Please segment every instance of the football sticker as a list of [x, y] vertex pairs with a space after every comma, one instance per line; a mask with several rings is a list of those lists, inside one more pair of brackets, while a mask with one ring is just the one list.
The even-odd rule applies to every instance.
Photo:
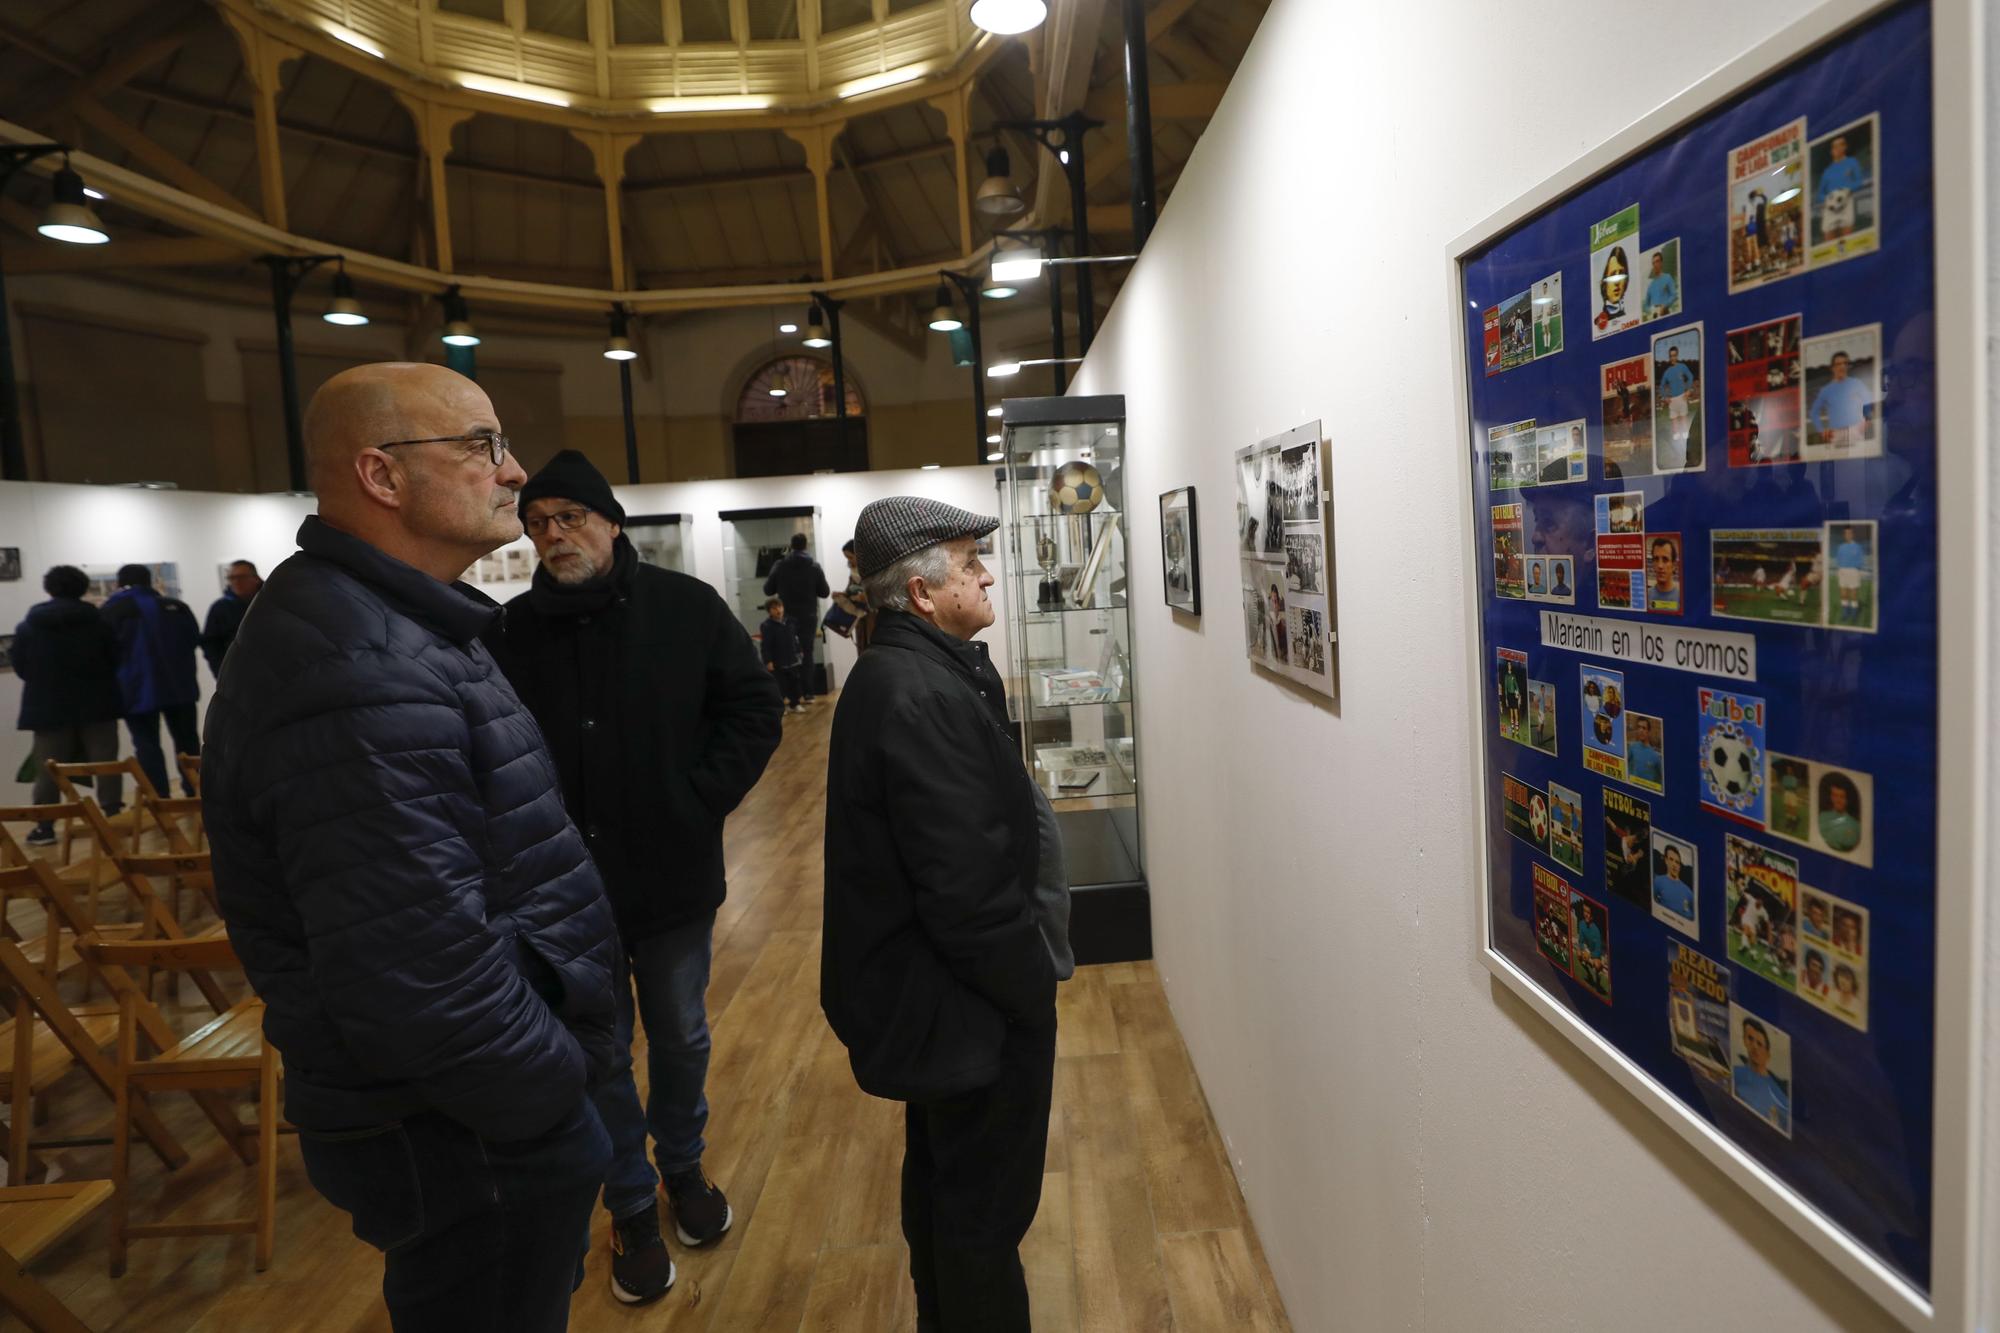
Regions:
[[1765, 759], [1766, 702], [1759, 698], [1703, 687], [1699, 690], [1701, 803], [1704, 808], [1757, 828], [1764, 828], [1766, 809]]

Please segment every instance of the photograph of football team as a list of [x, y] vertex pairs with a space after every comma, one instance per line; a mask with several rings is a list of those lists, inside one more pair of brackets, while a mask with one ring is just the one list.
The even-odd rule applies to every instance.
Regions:
[[[1319, 450], [1317, 441], [1308, 441], [1277, 452], [1277, 481], [1282, 493], [1282, 516], [1284, 522], [1318, 521], [1320, 513], [1321, 492], [1318, 461]], [[1274, 551], [1279, 548], [1273, 546], [1266, 548]]]
[[1566, 974], [1572, 973], [1573, 927], [1570, 886], [1560, 877], [1537, 863], [1533, 868], [1533, 930], [1538, 950], [1552, 963]]
[[1726, 339], [1728, 403], [1728, 464], [1735, 467], [1797, 462], [1801, 457], [1804, 423], [1804, 377], [1801, 356], [1801, 316], [1795, 315], [1728, 332]]
[[1878, 244], [1880, 195], [1876, 162], [1877, 118], [1873, 113], [1812, 140], [1808, 154], [1811, 177], [1810, 262], [1817, 267], [1872, 253]]
[[1806, 431], [1802, 454], [1803, 461], [1820, 462], [1879, 456], [1884, 444], [1881, 383], [1881, 326], [1871, 325], [1806, 338], [1803, 345], [1806, 412]]

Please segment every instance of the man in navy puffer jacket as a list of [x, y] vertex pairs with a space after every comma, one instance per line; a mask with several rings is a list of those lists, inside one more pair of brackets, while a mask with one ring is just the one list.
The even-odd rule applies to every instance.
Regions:
[[203, 799], [222, 913], [252, 985], [268, 1005], [264, 1030], [285, 1059], [286, 1103], [313, 1186], [352, 1216], [355, 1235], [385, 1251], [384, 1293], [395, 1329], [562, 1330], [586, 1243], [589, 1214], [609, 1160], [609, 1141], [585, 1088], [613, 1063], [615, 932], [598, 874], [566, 812], [540, 731], [479, 641], [498, 608], [455, 580], [476, 558], [520, 535], [514, 496], [526, 476], [510, 454], [489, 400], [471, 381], [435, 365], [360, 366], [328, 380], [308, 409], [305, 440], [319, 509], [245, 617], [208, 714]]

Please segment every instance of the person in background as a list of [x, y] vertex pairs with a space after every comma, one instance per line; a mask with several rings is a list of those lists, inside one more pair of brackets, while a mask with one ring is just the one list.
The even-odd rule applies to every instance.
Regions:
[[856, 525], [857, 562], [879, 620], [872, 647], [859, 658], [834, 714], [828, 767], [821, 1003], [864, 1092], [907, 1103], [901, 1206], [921, 1331], [1027, 1333], [1031, 1317], [1019, 1246], [1038, 1210], [1045, 1163], [1056, 1036], [1056, 984], [1074, 971], [1068, 938], [1068, 877], [1054, 811], [1023, 766], [1009, 728], [1005, 689], [984, 645], [972, 640], [995, 620], [988, 573], [974, 547], [999, 521], [907, 495], [870, 503]]
[[781, 599], [772, 596], [766, 603], [767, 617], [760, 627], [760, 649], [765, 668], [776, 676], [784, 696], [786, 712], [802, 712], [801, 656], [797, 638], [791, 626], [786, 623], [784, 606]]
[[[159, 738], [162, 719], [178, 752], [198, 757], [202, 743], [197, 725], [198, 683], [194, 656], [202, 634], [191, 609], [179, 599], [162, 595], [152, 585], [152, 571], [143, 564], [126, 564], [117, 571], [118, 592], [106, 601], [101, 613], [117, 634], [120, 652], [119, 680], [126, 723], [140, 767], [160, 795], [170, 795], [169, 771]], [[192, 785], [183, 773], [183, 794], [194, 796]]]
[[[43, 806], [57, 801], [59, 792], [46, 762], [104, 762], [118, 758], [117, 724], [123, 707], [118, 681], [119, 649], [116, 633], [96, 608], [83, 600], [90, 579], [75, 566], [59, 565], [48, 570], [42, 584], [50, 599], [33, 607], [16, 628], [11, 661], [24, 686], [17, 726], [33, 734], [34, 802]], [[122, 779], [111, 773], [95, 778], [97, 801], [107, 814], [122, 810]], [[25, 841], [31, 846], [52, 846], [57, 838], [52, 823], [42, 821], [29, 832]]]
[[848, 578], [845, 588], [841, 592], [833, 594], [833, 602], [853, 619], [851, 627], [845, 632], [854, 642], [857, 653], [866, 650], [873, 627], [873, 619], [856, 562], [854, 541], [850, 539], [843, 545], [842, 550], [848, 569]]
[[780, 596], [800, 644], [804, 703], [813, 703], [815, 686], [814, 639], [819, 622], [818, 600], [831, 594], [822, 569], [807, 551], [807, 537], [801, 532], [791, 536], [789, 553], [775, 564], [763, 586], [763, 594]]
[[279, 565], [238, 635], [208, 717], [202, 801], [221, 913], [252, 986], [265, 1002], [264, 1033], [285, 1059], [284, 1103], [312, 1186], [351, 1217], [355, 1236], [385, 1253], [383, 1293], [396, 1333], [489, 1329], [551, 1333], [565, 1328], [611, 1146], [588, 1089], [614, 1066], [616, 933], [596, 866], [568, 815], [540, 731], [478, 638], [500, 615], [492, 601], [457, 580], [476, 559], [520, 536], [516, 492], [525, 479], [485, 393], [441, 365], [369, 364], [341, 372], [319, 388], [304, 418], [304, 443], [318, 512], [299, 528], [300, 551]]
[[237, 560], [230, 564], [226, 578], [227, 588], [223, 596], [211, 605], [204, 623], [200, 647], [213, 675], [219, 681], [224, 659], [238, 631], [251, 602], [263, 585], [255, 564], [247, 560]]
[[[620, 1303], [641, 1304], [664, 1296], [677, 1276], [660, 1228], [661, 1185], [681, 1244], [693, 1247], [717, 1242], [734, 1221], [727, 1197], [702, 1170], [709, 1110], [705, 1089], [711, 1044], [705, 1004], [716, 912], [726, 895], [723, 822], [754, 786], [783, 736], [779, 690], [727, 602], [698, 578], [641, 563], [622, 526], [626, 516], [603, 475], [579, 451], [563, 450], [521, 488], [522, 519], [541, 559], [529, 591], [512, 599], [486, 641], [548, 741], [569, 813], [581, 829], [609, 894], [627, 964], [616, 980], [616, 1061], [594, 1097], [613, 1146], [601, 1196], [612, 1223], [611, 1292]], [[648, 1093], [643, 1105], [632, 1066], [631, 1041], [642, 1018], [647, 1038]]]

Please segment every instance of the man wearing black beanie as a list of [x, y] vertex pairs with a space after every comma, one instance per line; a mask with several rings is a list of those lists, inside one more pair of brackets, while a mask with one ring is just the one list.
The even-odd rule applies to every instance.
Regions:
[[[568, 808], [603, 877], [624, 945], [627, 975], [616, 985], [621, 1066], [593, 1094], [614, 1148], [602, 1199], [612, 1218], [612, 1293], [621, 1303], [641, 1304], [666, 1294], [676, 1274], [661, 1232], [655, 1189], [662, 1181], [680, 1242], [695, 1247], [720, 1239], [733, 1221], [726, 1197], [702, 1172], [710, 1038], [705, 1009], [714, 916], [725, 895], [722, 824], [759, 778], [782, 735], [781, 695], [743, 627], [720, 596], [699, 579], [641, 563], [621, 527], [626, 515], [603, 475], [579, 451], [563, 450], [524, 485], [519, 496], [520, 516], [541, 560], [530, 590], [511, 601], [486, 643], [545, 734]], [[643, 1110], [629, 1057], [636, 1015], [648, 1035], [649, 1095]]]

